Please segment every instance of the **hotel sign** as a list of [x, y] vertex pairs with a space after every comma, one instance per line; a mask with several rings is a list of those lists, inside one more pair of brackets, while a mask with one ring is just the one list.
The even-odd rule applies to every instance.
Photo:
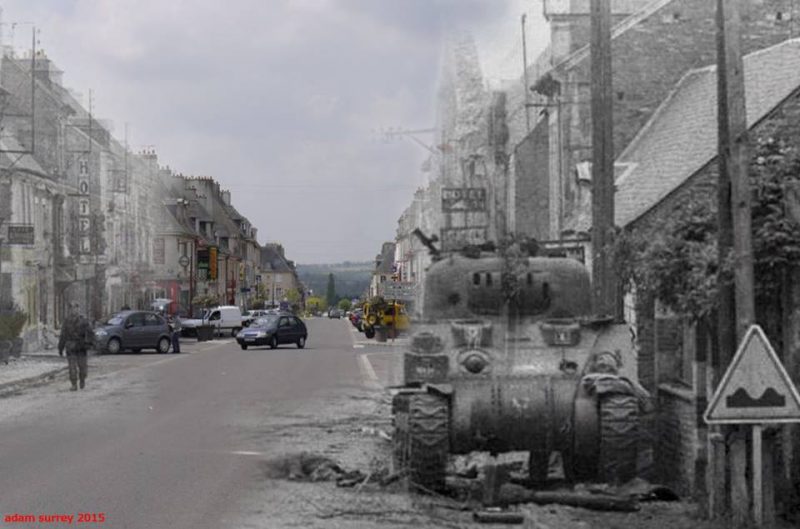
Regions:
[[7, 227], [7, 243], [11, 245], [34, 245], [35, 241], [35, 233], [33, 225], [23, 224], [12, 224]]
[[446, 213], [457, 212], [481, 212], [487, 210], [486, 189], [477, 187], [468, 187], [464, 188], [442, 188], [442, 211]]

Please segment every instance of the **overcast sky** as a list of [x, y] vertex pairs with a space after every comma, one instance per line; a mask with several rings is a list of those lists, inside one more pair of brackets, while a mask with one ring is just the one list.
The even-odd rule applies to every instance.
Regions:
[[[65, 85], [85, 95], [91, 88], [96, 116], [113, 121], [115, 136], [122, 139], [126, 122], [132, 149], [155, 148], [161, 164], [187, 174], [212, 176], [232, 192], [234, 205], [259, 229], [259, 241], [282, 241], [290, 258], [302, 264], [373, 259], [382, 241], [394, 239], [397, 219], [426, 175], [419, 170], [426, 152], [408, 139], [385, 143], [379, 131], [390, 127], [429, 128], [435, 120], [434, 99], [441, 41], [448, 28], [468, 29], [475, 34], [485, 72], [494, 77], [515, 78], [521, 74], [520, 14], [528, 12], [529, 58], [544, 47], [546, 36], [540, 0], [3, 0], [3, 42], [12, 43], [11, 22], [33, 22], [40, 29], [39, 44], [63, 71]], [[19, 49], [30, 46], [30, 25], [17, 24], [12, 42]]]

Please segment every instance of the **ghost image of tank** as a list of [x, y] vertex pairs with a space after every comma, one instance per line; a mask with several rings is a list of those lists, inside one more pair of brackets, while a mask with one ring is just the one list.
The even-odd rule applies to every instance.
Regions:
[[413, 488], [442, 490], [449, 455], [485, 451], [495, 454], [510, 451], [528, 451], [531, 482], [542, 484], [546, 481], [551, 453], [560, 452], [566, 480], [620, 482], [637, 475], [638, 417], [648, 397], [637, 381], [637, 354], [630, 326], [591, 316], [590, 275], [582, 263], [567, 257], [542, 257], [520, 245], [511, 245], [502, 252], [468, 251], [436, 256], [426, 275], [421, 303], [421, 317], [414, 321], [409, 350], [403, 354], [403, 385], [393, 399], [395, 469], [405, 471]]

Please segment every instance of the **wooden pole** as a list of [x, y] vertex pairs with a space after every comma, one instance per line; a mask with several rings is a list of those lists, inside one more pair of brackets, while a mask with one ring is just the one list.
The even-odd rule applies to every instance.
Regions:
[[763, 527], [763, 507], [762, 484], [762, 425], [756, 424], [752, 426], [752, 471], [753, 516], [756, 527]]
[[612, 75], [611, 44], [611, 15], [610, 0], [591, 0], [591, 103], [592, 137], [592, 246], [593, 255], [592, 274], [593, 311], [597, 315], [609, 315], [617, 316], [617, 305], [615, 300], [617, 292], [610, 250], [614, 225], [614, 163]]
[[[743, 64], [740, 43], [741, 39], [740, 0], [717, 0], [718, 48], [718, 92], [720, 233], [720, 257], [724, 259], [732, 241], [734, 274], [735, 326], [729, 321], [720, 321], [720, 368], [725, 369], [736, 346], [730, 347], [729, 339], [734, 332], [738, 343], [755, 320], [750, 194], [748, 171], [747, 127]], [[746, 478], [746, 427], [742, 427], [731, 438], [729, 465], [731, 469], [731, 509], [736, 525], [744, 525], [748, 518], [748, 496]], [[730, 303], [730, 292], [720, 296], [721, 303]], [[720, 306], [721, 312], [727, 310], [727, 306]]]
[[522, 44], [523, 60], [523, 79], [524, 85], [523, 89], [525, 105], [526, 129], [526, 133], [530, 131], [530, 105], [529, 107], [530, 86], [528, 72], [526, 37], [526, 15], [524, 12], [521, 16]]

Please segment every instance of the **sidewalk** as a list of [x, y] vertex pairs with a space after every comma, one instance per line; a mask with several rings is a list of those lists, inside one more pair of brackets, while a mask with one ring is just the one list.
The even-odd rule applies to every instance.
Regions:
[[0, 396], [12, 388], [23, 385], [27, 385], [42, 381], [65, 371], [67, 367], [66, 359], [58, 356], [57, 351], [53, 350], [28, 354], [24, 354], [19, 358], [10, 358], [8, 364], [0, 363]]

